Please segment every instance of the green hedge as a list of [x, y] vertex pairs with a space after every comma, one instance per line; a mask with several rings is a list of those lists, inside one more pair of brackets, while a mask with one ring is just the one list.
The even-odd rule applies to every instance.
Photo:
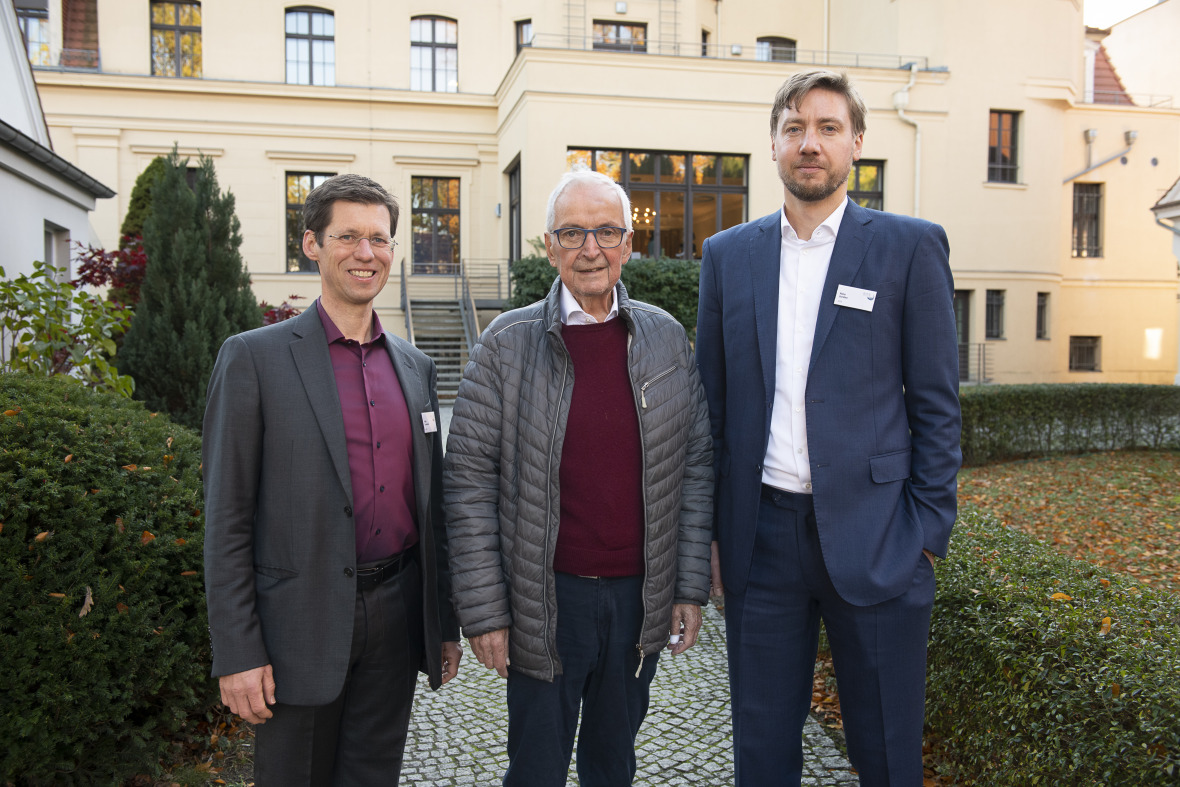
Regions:
[[203, 531], [199, 438], [193, 432], [147, 411], [140, 402], [89, 390], [67, 379], [0, 373], [0, 679], [0, 784], [117, 784], [132, 774], [156, 772], [169, 747], [168, 738], [192, 713], [211, 708], [215, 700], [201, 575]]
[[963, 416], [962, 445], [965, 464], [976, 465], [1012, 459], [1054, 454], [1135, 448], [1171, 449], [1180, 448], [1180, 386], [1089, 383], [1085, 384], [996, 385], [964, 387], [960, 394]]
[[970, 785], [1153, 785], [1180, 781], [1180, 599], [1142, 586], [1135, 580], [1065, 555], [970, 509], [959, 520], [947, 560], [940, 564], [928, 669], [927, 724], [957, 767], [958, 783]]
[[[627, 261], [622, 267], [621, 278], [630, 297], [652, 304], [667, 311], [684, 326], [690, 338], [695, 338], [700, 267], [699, 261], [667, 258], [640, 258]], [[512, 292], [511, 307], [516, 308], [530, 304], [544, 297], [558, 275], [545, 256], [529, 256], [511, 263]]]

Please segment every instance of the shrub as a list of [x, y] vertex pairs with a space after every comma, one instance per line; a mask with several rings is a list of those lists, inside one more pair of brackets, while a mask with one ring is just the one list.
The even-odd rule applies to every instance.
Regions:
[[927, 721], [932, 732], [950, 752], [960, 783], [979, 785], [1144, 785], [1180, 781], [1180, 603], [1175, 596], [1146, 588], [1133, 579], [1068, 557], [975, 511], [965, 511], [957, 525], [947, 560], [940, 567], [929, 658]]
[[161, 156], [156, 156], [137, 178], [130, 194], [127, 211], [120, 229], [120, 234], [125, 237], [130, 236], [142, 236], [145, 221], [151, 210], [152, 196], [152, 191], [155, 184], [163, 175], [167, 167], [167, 159]]
[[201, 576], [203, 533], [199, 438], [191, 431], [147, 411], [138, 402], [85, 389], [62, 379], [0, 373], [0, 611], [0, 741], [0, 784], [117, 784], [131, 774], [157, 771], [169, 734], [179, 729], [189, 714], [210, 709], [215, 701]]
[[133, 309], [138, 302], [147, 262], [142, 243], [142, 237], [136, 236], [122, 236], [119, 250], [111, 251], [89, 246], [84, 247], [78, 242], [78, 277], [70, 283], [76, 286], [110, 286], [106, 300]]
[[134, 385], [132, 377], [119, 374], [109, 360], [117, 351], [115, 338], [125, 330], [130, 312], [98, 299], [57, 279], [58, 270], [43, 262], [36, 261], [32, 275], [21, 275], [13, 280], [6, 279], [4, 269], [0, 268], [0, 357], [2, 371], [22, 371], [40, 375], [64, 375], [93, 387], [130, 396]]
[[[627, 261], [622, 267], [621, 278], [630, 297], [652, 304], [667, 311], [685, 327], [691, 339], [695, 335], [700, 265], [698, 261], [666, 258], [640, 258]], [[530, 304], [545, 297], [558, 274], [544, 255], [534, 255], [514, 261], [511, 265], [512, 295], [510, 306], [516, 308]]]
[[971, 465], [1011, 459], [1064, 453], [1135, 448], [1167, 449], [1180, 447], [1180, 386], [1088, 383], [1083, 384], [998, 385], [963, 388], [960, 395], [963, 416], [962, 445], [965, 464]]
[[177, 422], [200, 430], [204, 412], [206, 388], [217, 352], [227, 337], [261, 325], [261, 315], [239, 252], [241, 238], [232, 195], [220, 192], [211, 159], [203, 158], [192, 189], [186, 184], [186, 165], [174, 152], [167, 161], [164, 173], [152, 186], [152, 207], [144, 225], [144, 249], [148, 261], [138, 303], [120, 354], [119, 369], [136, 379], [136, 397], [152, 409], [167, 411]]

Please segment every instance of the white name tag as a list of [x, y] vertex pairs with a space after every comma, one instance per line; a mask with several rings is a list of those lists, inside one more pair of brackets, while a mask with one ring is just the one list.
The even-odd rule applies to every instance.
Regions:
[[844, 285], [839, 285], [834, 302], [838, 306], [848, 307], [872, 312], [877, 292]]
[[434, 412], [427, 411], [421, 414], [422, 423], [425, 433], [432, 433], [437, 432], [438, 429]]

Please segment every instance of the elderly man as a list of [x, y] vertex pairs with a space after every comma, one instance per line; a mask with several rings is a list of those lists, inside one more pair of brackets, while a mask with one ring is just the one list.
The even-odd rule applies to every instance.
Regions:
[[629, 298], [618, 278], [632, 251], [631, 211], [627, 194], [605, 175], [584, 171], [565, 174], [549, 197], [545, 239], [548, 258], [560, 274], [545, 300], [501, 315], [487, 328], [474, 349], [458, 393], [447, 448], [444, 491], [456, 610], [478, 660], [507, 679], [509, 767], [502, 783], [510, 787], [565, 785], [581, 707], [577, 770], [582, 787], [629, 786], [635, 774], [634, 739], [646, 712], [658, 654], [667, 645], [674, 656], [695, 644], [708, 591], [712, 477], [708, 415], [691, 348], [682, 327], [664, 311]]
[[221, 349], [210, 381], [204, 424], [204, 475], [206, 510], [205, 575], [214, 658], [213, 675], [219, 677], [222, 698], [232, 711], [257, 724], [255, 780], [258, 785], [390, 785], [398, 782], [417, 672], [422, 668], [434, 689], [454, 676], [459, 664], [458, 626], [450, 602], [445, 528], [441, 508], [441, 447], [433, 361], [408, 343], [384, 332], [372, 305], [391, 272], [398, 204], [378, 183], [358, 175], [339, 175], [313, 190], [305, 203], [303, 250], [318, 265], [323, 295], [297, 318], [228, 338]]
[[824, 623], [836, 667], [849, 756], [864, 785], [921, 785], [924, 684], [927, 640], [935, 589], [934, 556], [945, 554], [956, 513], [956, 474], [960, 464], [957, 348], [947, 236], [937, 224], [862, 208], [846, 196], [850, 167], [860, 157], [867, 108], [847, 78], [830, 71], [796, 73], [780, 88], [770, 115], [770, 152], [784, 186], [782, 210], [713, 236], [704, 244], [698, 322], [699, 363], [710, 406], [718, 467], [717, 510], [720, 579], [724, 581], [737, 785], [800, 784], [802, 763], [800, 732], [809, 709], [819, 624]]

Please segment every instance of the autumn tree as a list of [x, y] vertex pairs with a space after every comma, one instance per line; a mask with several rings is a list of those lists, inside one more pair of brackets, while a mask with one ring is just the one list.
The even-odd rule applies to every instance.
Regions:
[[177, 422], [199, 429], [203, 418], [206, 388], [217, 352], [227, 336], [260, 326], [261, 317], [239, 249], [241, 244], [240, 224], [235, 214], [233, 195], [220, 192], [212, 160], [203, 156], [191, 188], [186, 181], [187, 159], [180, 159], [175, 149], [166, 161], [164, 171], [152, 186], [151, 207], [143, 226], [144, 250], [149, 261], [140, 292], [140, 299], [120, 353], [119, 368], [136, 379], [135, 397], [145, 402], [150, 409], [168, 411]]

